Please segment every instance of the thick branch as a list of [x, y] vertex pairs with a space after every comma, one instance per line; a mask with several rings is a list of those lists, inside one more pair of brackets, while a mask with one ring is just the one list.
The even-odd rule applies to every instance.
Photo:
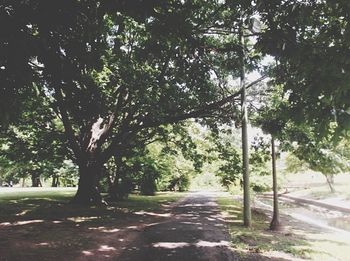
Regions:
[[[239, 97], [242, 90], [239, 90], [231, 95], [220, 100], [203, 106], [186, 113], [179, 111], [174, 111], [169, 113], [168, 116], [160, 119], [153, 119], [152, 116], [145, 116], [137, 120], [138, 124], [132, 126], [128, 125], [124, 125], [120, 130], [106, 150], [102, 154], [101, 160], [104, 162], [115, 152], [115, 149], [120, 142], [128, 136], [132, 135], [137, 133], [143, 129], [155, 127], [165, 124], [170, 124], [178, 122], [184, 120], [192, 118], [206, 117], [210, 117], [211, 113], [219, 109], [226, 104], [230, 102], [234, 102], [235, 98]], [[266, 78], [268, 77], [266, 75], [261, 77], [255, 81], [247, 85], [246, 88], [250, 88]]]
[[71, 123], [68, 116], [66, 108], [64, 105], [63, 99], [61, 91], [58, 87], [55, 87], [56, 101], [57, 101], [58, 109], [60, 113], [62, 122], [64, 127], [68, 142], [70, 143], [73, 152], [78, 162], [81, 160], [82, 154], [81, 148], [80, 148], [77, 137], [76, 137]]

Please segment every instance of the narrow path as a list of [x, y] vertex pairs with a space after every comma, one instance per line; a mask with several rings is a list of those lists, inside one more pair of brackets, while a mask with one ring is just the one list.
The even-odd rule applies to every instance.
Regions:
[[207, 261], [239, 260], [238, 255], [231, 251], [229, 247], [229, 236], [225, 224], [215, 201], [216, 193], [190, 193], [188, 196], [172, 208], [171, 215], [167, 220], [148, 227], [142, 231], [138, 239], [126, 248], [118, 260], [125, 261], [145, 260], [150, 261], [161, 261], [168, 260], [184, 261], [209, 260]]

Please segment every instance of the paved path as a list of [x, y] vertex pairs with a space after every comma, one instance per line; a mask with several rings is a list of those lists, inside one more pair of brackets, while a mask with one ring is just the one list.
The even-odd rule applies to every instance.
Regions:
[[215, 200], [215, 193], [191, 193], [184, 199], [175, 205], [171, 210], [171, 216], [165, 221], [149, 226], [141, 232], [139, 238], [131, 245], [126, 248], [118, 260], [125, 261], [165, 261], [169, 261], [173, 260], [180, 261], [194, 261], [199, 260], [222, 261], [239, 260], [239, 256], [229, 249], [229, 236], [226, 227]]

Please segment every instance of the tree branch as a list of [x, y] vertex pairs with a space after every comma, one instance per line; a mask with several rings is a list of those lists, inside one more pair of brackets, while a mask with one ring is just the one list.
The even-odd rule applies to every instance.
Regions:
[[56, 86], [55, 85], [56, 102], [57, 100], [58, 109], [61, 116], [61, 120], [64, 126], [65, 131], [67, 139], [71, 146], [73, 152], [78, 162], [81, 160], [82, 156], [82, 152], [78, 142], [78, 140], [75, 134], [69, 119], [66, 109], [64, 105], [61, 89]]

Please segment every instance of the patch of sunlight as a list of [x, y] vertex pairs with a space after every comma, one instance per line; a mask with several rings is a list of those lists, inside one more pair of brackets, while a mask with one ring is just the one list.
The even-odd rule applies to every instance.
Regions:
[[14, 225], [24, 225], [36, 223], [42, 223], [45, 221], [43, 220], [28, 220], [26, 221], [19, 221], [14, 223]]
[[125, 228], [129, 229], [137, 229], [139, 227], [137, 226], [129, 226]]
[[156, 243], [152, 244], [153, 247], [158, 248], [163, 248], [170, 249], [181, 248], [186, 247], [191, 245], [190, 243], [182, 242], [158, 242], [160, 243]]
[[40, 243], [36, 244], [38, 246], [49, 246], [49, 243], [45, 242]]
[[73, 217], [67, 218], [67, 220], [72, 221], [78, 223], [88, 221], [95, 220], [99, 218], [100, 217], [94, 216], [90, 216], [92, 217]]
[[214, 242], [204, 241], [200, 240], [199, 242], [195, 243], [195, 246], [200, 247], [216, 247], [220, 246], [221, 247], [228, 247], [230, 244], [230, 242], [221, 240], [220, 242]]
[[99, 227], [90, 227], [87, 229], [92, 230], [102, 230], [106, 228], [107, 227], [101, 226]]
[[83, 252], [82, 250], [82, 254], [83, 254], [87, 256], [91, 256], [94, 254], [90, 251], [88, 251], [84, 250]]
[[160, 224], [160, 222], [155, 222], [153, 223], [152, 223], [145, 225], [146, 227], [155, 226]]
[[98, 250], [99, 251], [103, 252], [106, 251], [115, 251], [116, 249], [116, 248], [106, 245], [101, 245]]
[[169, 213], [163, 213], [163, 214], [152, 212], [140, 211], [136, 211], [138, 212], [134, 212], [134, 214], [139, 215], [147, 215], [152, 216], [165, 217], [169, 217], [172, 215]]
[[16, 214], [16, 216], [23, 216], [27, 214], [30, 210], [28, 208], [27, 210], [23, 210], [23, 211]]
[[98, 227], [90, 227], [87, 229], [92, 230], [96, 230], [106, 233], [112, 233], [120, 231], [121, 230], [116, 228], [114, 229], [107, 229], [106, 227], [102, 226]]
[[152, 244], [153, 247], [158, 248], [174, 249], [179, 248], [194, 246], [197, 247], [228, 247], [230, 244], [230, 242], [226, 241], [214, 242], [199, 240], [201, 241], [195, 242], [197, 243], [178, 242], [160, 242]]
[[106, 229], [102, 230], [102, 232], [109, 233], [114, 233], [119, 231], [121, 230], [116, 228], [114, 229]]
[[196, 207], [211, 206], [217, 206], [217, 203], [213, 202], [205, 202], [207, 203], [195, 204], [196, 203], [192, 204], [186, 204], [181, 206], [182, 208], [191, 207]]

